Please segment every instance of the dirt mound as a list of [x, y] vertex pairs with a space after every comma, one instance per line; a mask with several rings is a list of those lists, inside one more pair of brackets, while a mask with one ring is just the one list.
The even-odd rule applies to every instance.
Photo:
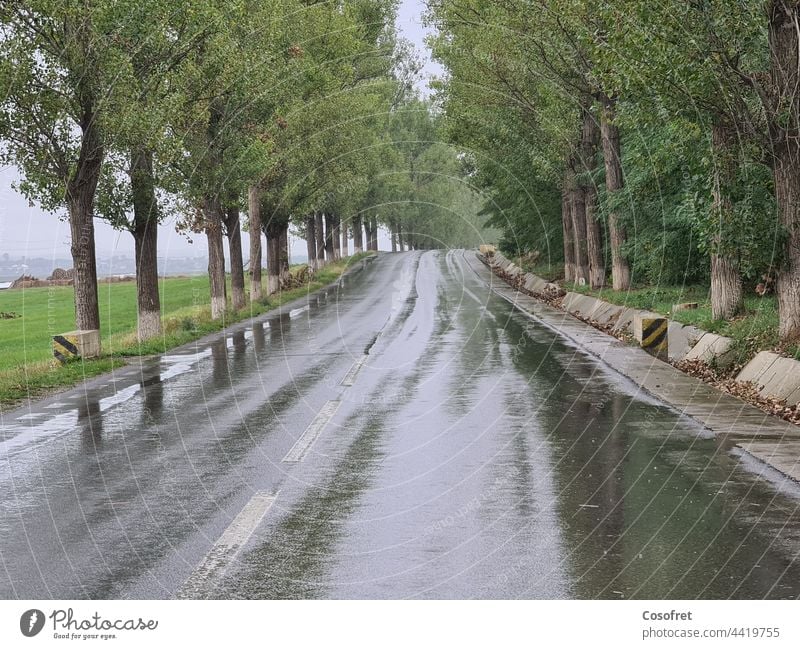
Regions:
[[57, 281], [72, 280], [74, 275], [74, 269], [69, 269], [55, 268], [47, 279], [53, 281]]
[[30, 288], [34, 287], [47, 286], [48, 282], [45, 280], [40, 280], [34, 276], [22, 274], [20, 277], [13, 281], [10, 288], [14, 289], [21, 288]]

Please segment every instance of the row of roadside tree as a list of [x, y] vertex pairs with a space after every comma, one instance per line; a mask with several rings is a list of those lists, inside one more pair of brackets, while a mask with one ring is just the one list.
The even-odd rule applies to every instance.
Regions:
[[475, 168], [472, 178], [486, 194], [485, 212], [505, 231], [503, 246], [513, 253], [536, 249], [564, 262], [565, 280], [602, 287], [610, 275], [612, 289], [627, 290], [635, 283], [709, 283], [714, 319], [729, 319], [742, 311], [744, 285], [775, 278], [782, 341], [800, 339], [800, 3], [796, 0], [732, 0], [597, 2], [586, 0], [432, 0], [427, 19], [439, 29], [433, 43], [435, 56], [447, 67], [447, 77], [437, 88], [449, 140], [463, 147]]
[[[313, 267], [346, 253], [349, 234], [356, 248], [376, 249], [379, 225], [389, 228], [397, 245], [415, 248], [442, 246], [442, 231], [452, 240], [454, 229], [440, 222], [454, 217], [437, 207], [444, 200], [460, 200], [450, 185], [463, 172], [455, 151], [435, 142], [436, 119], [429, 106], [416, 98], [412, 85], [419, 67], [411, 50], [394, 32], [396, 0], [349, 0], [343, 3], [276, 0], [29, 0], [0, 5], [0, 157], [20, 170], [19, 191], [51, 212], [66, 214], [70, 226], [77, 328], [100, 329], [93, 220], [98, 217], [131, 234], [135, 244], [139, 339], [147, 339], [161, 332], [157, 258], [157, 225], [172, 216], [181, 231], [203, 233], [208, 245], [211, 314], [214, 319], [262, 297], [262, 233], [267, 236], [267, 292], [278, 291], [287, 271], [289, 225], [309, 241], [309, 261]], [[250, 231], [250, 291], [246, 291], [241, 229]], [[413, 198], [427, 189], [432, 207], [424, 210]], [[225, 240], [230, 264], [230, 296], [226, 287]]]

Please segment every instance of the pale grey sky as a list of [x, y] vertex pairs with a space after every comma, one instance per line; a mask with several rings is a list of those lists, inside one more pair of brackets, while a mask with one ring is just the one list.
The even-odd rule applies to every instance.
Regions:
[[[12, 185], [19, 177], [15, 167], [0, 168], [0, 254], [7, 253], [13, 258], [21, 257], [68, 258], [70, 241], [68, 224], [54, 215], [44, 212], [36, 205], [30, 205], [25, 198], [12, 189]], [[439, 66], [431, 62], [424, 45], [426, 31], [422, 24], [422, 15], [426, 4], [420, 0], [402, 0], [398, 14], [397, 25], [402, 35], [414, 44], [425, 59], [425, 66], [418, 87], [423, 94], [427, 94], [427, 84], [431, 76], [441, 73]], [[206, 257], [206, 242], [204, 235], [192, 235], [193, 243], [189, 243], [185, 237], [175, 232], [174, 223], [168, 222], [159, 227], [159, 256], [164, 258], [193, 256]], [[96, 223], [96, 248], [98, 258], [105, 258], [115, 255], [133, 256], [133, 238], [126, 232], [118, 232], [97, 218]], [[292, 254], [305, 256], [305, 242], [295, 239], [292, 243]], [[390, 245], [388, 237], [382, 231], [379, 241], [380, 248], [386, 250]], [[246, 258], [250, 238], [244, 232], [243, 243]]]

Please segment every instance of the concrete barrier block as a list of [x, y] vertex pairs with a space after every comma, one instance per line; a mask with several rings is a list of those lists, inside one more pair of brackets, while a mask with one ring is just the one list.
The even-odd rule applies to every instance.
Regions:
[[712, 333], [705, 333], [692, 348], [687, 354], [685, 358], [689, 360], [698, 360], [723, 366], [730, 364], [733, 360], [731, 349], [733, 343], [732, 339]]
[[771, 352], [763, 351], [757, 354], [741, 371], [735, 379], [740, 382], [751, 382], [760, 387], [762, 383], [761, 379], [764, 374], [780, 356]]
[[762, 374], [758, 382], [760, 385], [760, 394], [786, 400], [792, 395], [800, 389], [800, 362], [793, 359], [778, 357], [773, 362]]
[[[800, 404], [800, 385], [795, 390], [790, 393], [786, 398], [787, 404], [791, 405], [795, 405]], [[799, 367], [797, 371], [800, 371]]]
[[582, 295], [578, 293], [574, 292], [567, 292], [562, 302], [562, 308], [567, 311], [571, 313], [575, 307], [572, 305], [576, 304]]
[[623, 307], [598, 300], [598, 305], [592, 313], [591, 318], [599, 323], [607, 325], [616, 323], [620, 315], [624, 309]]
[[583, 317], [592, 318], [593, 314], [597, 312], [598, 309], [602, 307], [604, 303], [596, 298], [589, 296], [585, 296], [580, 302], [578, 306], [579, 312]]
[[631, 325], [631, 331], [638, 342], [642, 342], [643, 331], [649, 321], [665, 319], [663, 315], [654, 312], [638, 310], [634, 313]]
[[636, 315], [640, 311], [630, 308], [624, 306], [621, 312], [614, 327], [615, 330], [627, 330], [631, 333], [633, 333], [633, 321]]
[[640, 312], [635, 315], [633, 325], [634, 336], [644, 350], [657, 358], [666, 361], [668, 360], [668, 328], [669, 320], [659, 314], [652, 314], [648, 312]]
[[100, 330], [77, 330], [53, 336], [53, 356], [63, 363], [75, 358], [92, 358], [100, 356], [101, 352]]
[[530, 273], [527, 273], [525, 277], [526, 278], [525, 285], [526, 290], [537, 293], [541, 293], [545, 291], [547, 283], [544, 279]]
[[678, 322], [670, 321], [668, 326], [669, 348], [669, 358], [672, 360], [681, 360], [685, 358], [689, 352], [706, 332], [691, 325], [684, 325]]
[[571, 313], [572, 312], [588, 319], [594, 311], [598, 308], [600, 301], [593, 297], [585, 295], [578, 294], [578, 297], [573, 300]]

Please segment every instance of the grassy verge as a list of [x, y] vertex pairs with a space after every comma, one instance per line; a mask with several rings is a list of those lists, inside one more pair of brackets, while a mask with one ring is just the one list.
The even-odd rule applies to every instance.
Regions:
[[50, 287], [0, 292], [0, 311], [13, 317], [0, 319], [0, 409], [9, 409], [22, 400], [47, 394], [55, 390], [67, 387], [125, 364], [125, 358], [157, 354], [220, 330], [235, 322], [267, 312], [333, 282], [353, 263], [373, 253], [361, 253], [321, 269], [312, 281], [301, 286], [266, 297], [238, 311], [229, 310], [221, 320], [211, 320], [207, 276], [167, 278], [160, 282], [163, 334], [140, 344], [136, 335], [136, 288], [134, 282], [101, 284], [100, 292], [103, 356], [96, 359], [75, 361], [62, 366], [52, 358], [51, 339], [53, 335], [74, 329], [74, 307], [72, 287]]
[[531, 273], [548, 281], [553, 282], [557, 280], [563, 279], [564, 274], [563, 263], [551, 264], [545, 261], [539, 260], [531, 262], [528, 257], [519, 257], [510, 259], [516, 265], [521, 268], [527, 273]]
[[[733, 338], [736, 357], [747, 360], [760, 351], [772, 350], [800, 360], [800, 345], [781, 346], [777, 335], [778, 327], [777, 301], [775, 296], [749, 296], [745, 298], [743, 314], [729, 320], [713, 320], [708, 287], [698, 286], [685, 287], [669, 286], [647, 287], [618, 292], [610, 289], [592, 290], [585, 286], [567, 285], [565, 289], [597, 297], [608, 302], [634, 308], [654, 311], [681, 323], [694, 325], [706, 331]], [[684, 302], [697, 302], [697, 309], [672, 312], [673, 305]]]

